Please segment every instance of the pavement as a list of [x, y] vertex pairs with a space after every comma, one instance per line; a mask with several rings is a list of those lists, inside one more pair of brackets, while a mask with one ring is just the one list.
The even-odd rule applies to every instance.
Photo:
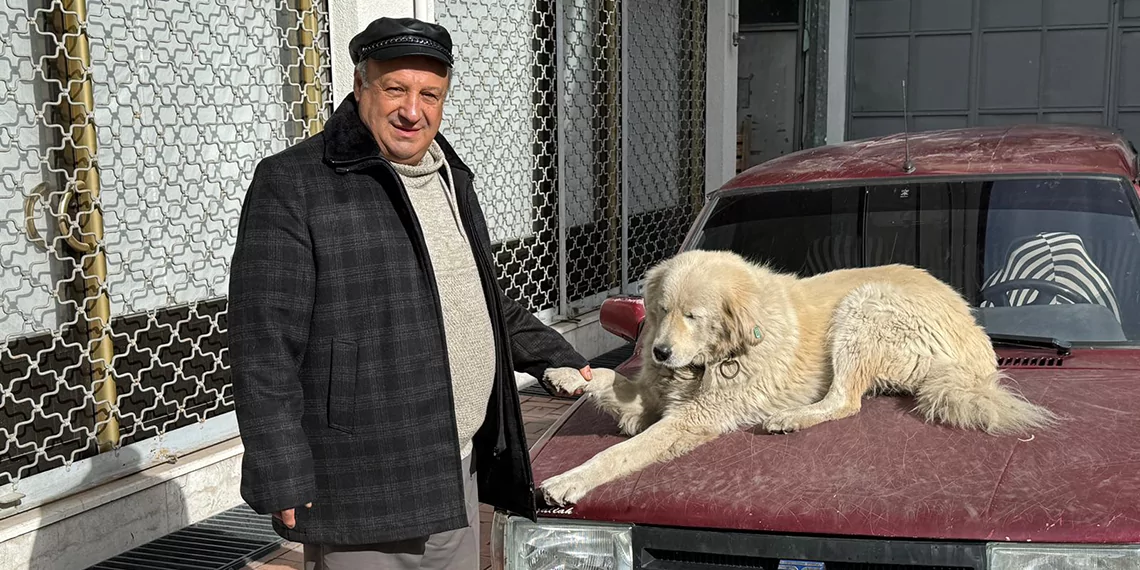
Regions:
[[[532, 395], [521, 393], [520, 398], [527, 440], [530, 445], [534, 444], [539, 438], [572, 404], [571, 400]], [[286, 542], [279, 548], [259, 560], [246, 565], [242, 570], [303, 570], [303, 556], [301, 544]], [[489, 534], [492, 512], [491, 508], [484, 505], [481, 509], [480, 517], [481, 557], [481, 567], [485, 570], [490, 568], [489, 546]]]

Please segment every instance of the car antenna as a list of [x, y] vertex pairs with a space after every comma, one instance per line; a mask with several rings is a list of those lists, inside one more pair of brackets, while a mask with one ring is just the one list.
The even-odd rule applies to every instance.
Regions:
[[904, 127], [903, 131], [904, 137], [904, 142], [905, 160], [903, 166], [903, 171], [908, 174], [915, 172], [915, 167], [911, 161], [909, 149], [909, 116], [907, 106], [907, 94], [906, 79], [902, 79], [902, 90], [903, 112]]

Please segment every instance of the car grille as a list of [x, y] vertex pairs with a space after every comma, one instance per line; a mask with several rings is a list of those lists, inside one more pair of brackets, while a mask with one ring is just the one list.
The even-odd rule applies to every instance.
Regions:
[[[652, 561], [639, 567], [645, 569], [670, 568], [727, 570], [738, 569], [779, 570], [781, 562], [785, 560], [785, 567], [792, 565], [786, 562], [794, 559], [766, 558], [757, 557], [653, 550], [643, 552], [653, 559]], [[822, 561], [825, 565], [825, 570], [975, 570], [968, 566], [922, 566], [911, 564], [890, 564]]]
[[[642, 570], [720, 570], [747, 569], [775, 570], [822, 567], [826, 570], [985, 570], [985, 543], [817, 537], [635, 526], [633, 532], [635, 567]], [[796, 565], [793, 560], [809, 564]]]

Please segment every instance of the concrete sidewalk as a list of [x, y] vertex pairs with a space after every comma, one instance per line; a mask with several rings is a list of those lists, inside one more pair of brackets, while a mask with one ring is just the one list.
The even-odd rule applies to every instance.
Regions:
[[[532, 445], [566, 410], [572, 404], [571, 400], [521, 394], [521, 406], [524, 418], [527, 441]], [[303, 559], [301, 545], [294, 543], [285, 543], [282, 547], [258, 561], [249, 564], [242, 570], [303, 570]], [[481, 556], [483, 569], [490, 568], [489, 547], [489, 534], [491, 518], [491, 508], [483, 506], [480, 517], [482, 544]]]

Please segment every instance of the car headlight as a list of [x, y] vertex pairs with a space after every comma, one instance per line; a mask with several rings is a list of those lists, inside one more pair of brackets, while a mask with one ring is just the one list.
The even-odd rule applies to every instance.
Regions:
[[507, 570], [632, 570], [631, 526], [625, 525], [552, 519], [540, 519], [536, 524], [525, 518], [509, 516], [497, 511], [492, 529], [492, 554], [496, 568]]
[[988, 544], [989, 570], [1123, 570], [1140, 568], [1140, 546], [1102, 546], [1009, 544], [1001, 543]]

